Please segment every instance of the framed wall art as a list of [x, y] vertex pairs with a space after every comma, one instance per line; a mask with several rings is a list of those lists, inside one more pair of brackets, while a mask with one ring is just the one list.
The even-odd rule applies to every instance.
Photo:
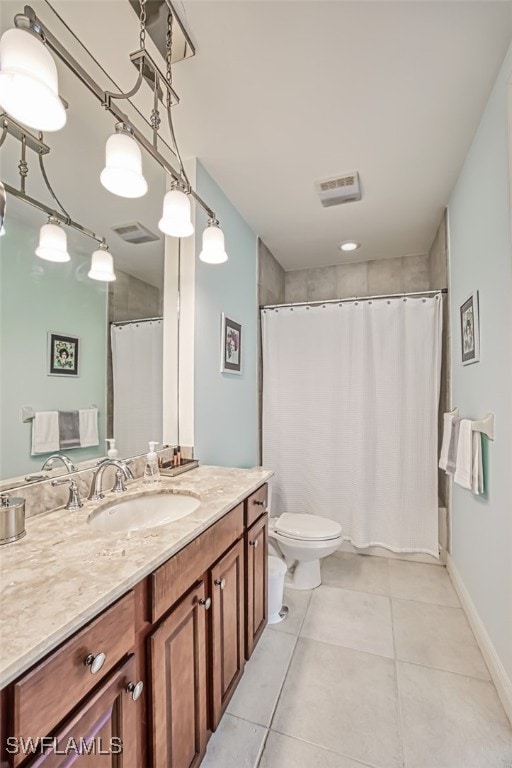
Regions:
[[241, 374], [242, 339], [242, 329], [240, 324], [230, 319], [222, 312], [222, 323], [221, 366], [221, 372]]
[[48, 332], [48, 375], [57, 376], [73, 376], [77, 378], [79, 369], [79, 339], [75, 337], [53, 332]]
[[480, 340], [479, 317], [479, 298], [478, 291], [475, 291], [464, 301], [460, 308], [461, 351], [461, 360], [463, 365], [471, 364], [479, 361], [480, 357]]

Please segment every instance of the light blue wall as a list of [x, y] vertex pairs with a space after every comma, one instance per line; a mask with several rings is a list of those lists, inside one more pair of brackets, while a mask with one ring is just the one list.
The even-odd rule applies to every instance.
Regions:
[[[227, 466], [248, 467], [258, 464], [257, 336], [257, 238], [237, 211], [202, 165], [197, 162], [196, 191], [216, 213], [224, 233], [229, 261], [219, 266], [202, 263], [197, 257], [201, 247], [201, 234], [208, 221], [204, 212], [198, 207], [196, 226], [195, 340], [195, 384], [194, 411], [195, 433], [194, 444], [195, 454], [202, 463]], [[221, 312], [242, 325], [242, 375], [220, 373]]]
[[[488, 492], [480, 498], [454, 484], [452, 515], [452, 558], [504, 666], [512, 678], [512, 401], [512, 261], [509, 171], [509, 140], [507, 118], [507, 83], [512, 71], [512, 46], [508, 52], [449, 203], [449, 217], [452, 341], [452, 401], [464, 417], [482, 418], [488, 410], [496, 414], [496, 439], [486, 447]], [[479, 290], [480, 306], [481, 362], [464, 367], [460, 361], [459, 307], [471, 292]]]
[[[21, 423], [21, 406], [31, 406], [36, 410], [76, 410], [95, 404], [99, 409], [100, 444], [97, 448], [75, 449], [68, 451], [74, 463], [105, 454], [106, 384], [107, 286], [87, 277], [88, 263], [73, 254], [69, 263], [52, 263], [37, 258], [34, 253], [39, 233], [11, 218], [6, 224], [6, 233], [0, 240], [0, 354], [2, 363], [0, 373], [0, 478], [12, 477], [39, 470], [46, 456], [30, 457], [32, 423]], [[47, 376], [47, 335], [49, 331], [79, 337], [79, 377]]]

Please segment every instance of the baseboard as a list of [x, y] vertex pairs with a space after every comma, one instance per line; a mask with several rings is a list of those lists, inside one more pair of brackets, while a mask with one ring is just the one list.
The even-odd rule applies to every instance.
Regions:
[[452, 558], [448, 553], [447, 562], [447, 568], [468, 620], [489, 670], [492, 679], [509, 720], [512, 725], [512, 682], [499, 657], [492, 641], [482, 621], [458, 571]]

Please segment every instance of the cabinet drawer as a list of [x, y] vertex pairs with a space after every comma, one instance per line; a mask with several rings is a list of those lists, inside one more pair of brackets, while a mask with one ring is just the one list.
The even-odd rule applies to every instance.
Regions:
[[261, 515], [267, 511], [268, 485], [266, 483], [245, 500], [245, 525], [248, 529]]
[[[81, 630], [56, 651], [13, 685], [14, 709], [14, 736], [41, 737], [49, 734], [54, 726], [61, 721], [134, 646], [134, 631], [135, 617], [133, 593], [130, 592], [86, 627]], [[96, 656], [101, 653], [105, 654], [105, 660], [100, 669], [92, 673], [92, 667], [85, 664], [85, 660], [89, 655]]]
[[243, 502], [229, 512], [193, 541], [175, 555], [150, 576], [151, 592], [151, 619], [152, 623], [158, 620], [201, 576], [243, 533]]

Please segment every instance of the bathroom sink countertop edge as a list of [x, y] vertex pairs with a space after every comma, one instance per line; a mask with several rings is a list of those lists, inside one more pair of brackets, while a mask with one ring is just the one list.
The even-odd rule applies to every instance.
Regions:
[[178, 520], [150, 528], [132, 531], [100, 531], [87, 524], [88, 516], [101, 506], [138, 496], [147, 489], [140, 479], [130, 484], [126, 493], [119, 497], [109, 493], [101, 503], [86, 502], [81, 510], [74, 512], [61, 508], [28, 519], [26, 524], [27, 534], [25, 538], [0, 548], [0, 689], [7, 685], [195, 538], [269, 479], [273, 473], [260, 467], [248, 469], [201, 466], [175, 478], [162, 478], [160, 489], [195, 496], [201, 501], [197, 510]]

